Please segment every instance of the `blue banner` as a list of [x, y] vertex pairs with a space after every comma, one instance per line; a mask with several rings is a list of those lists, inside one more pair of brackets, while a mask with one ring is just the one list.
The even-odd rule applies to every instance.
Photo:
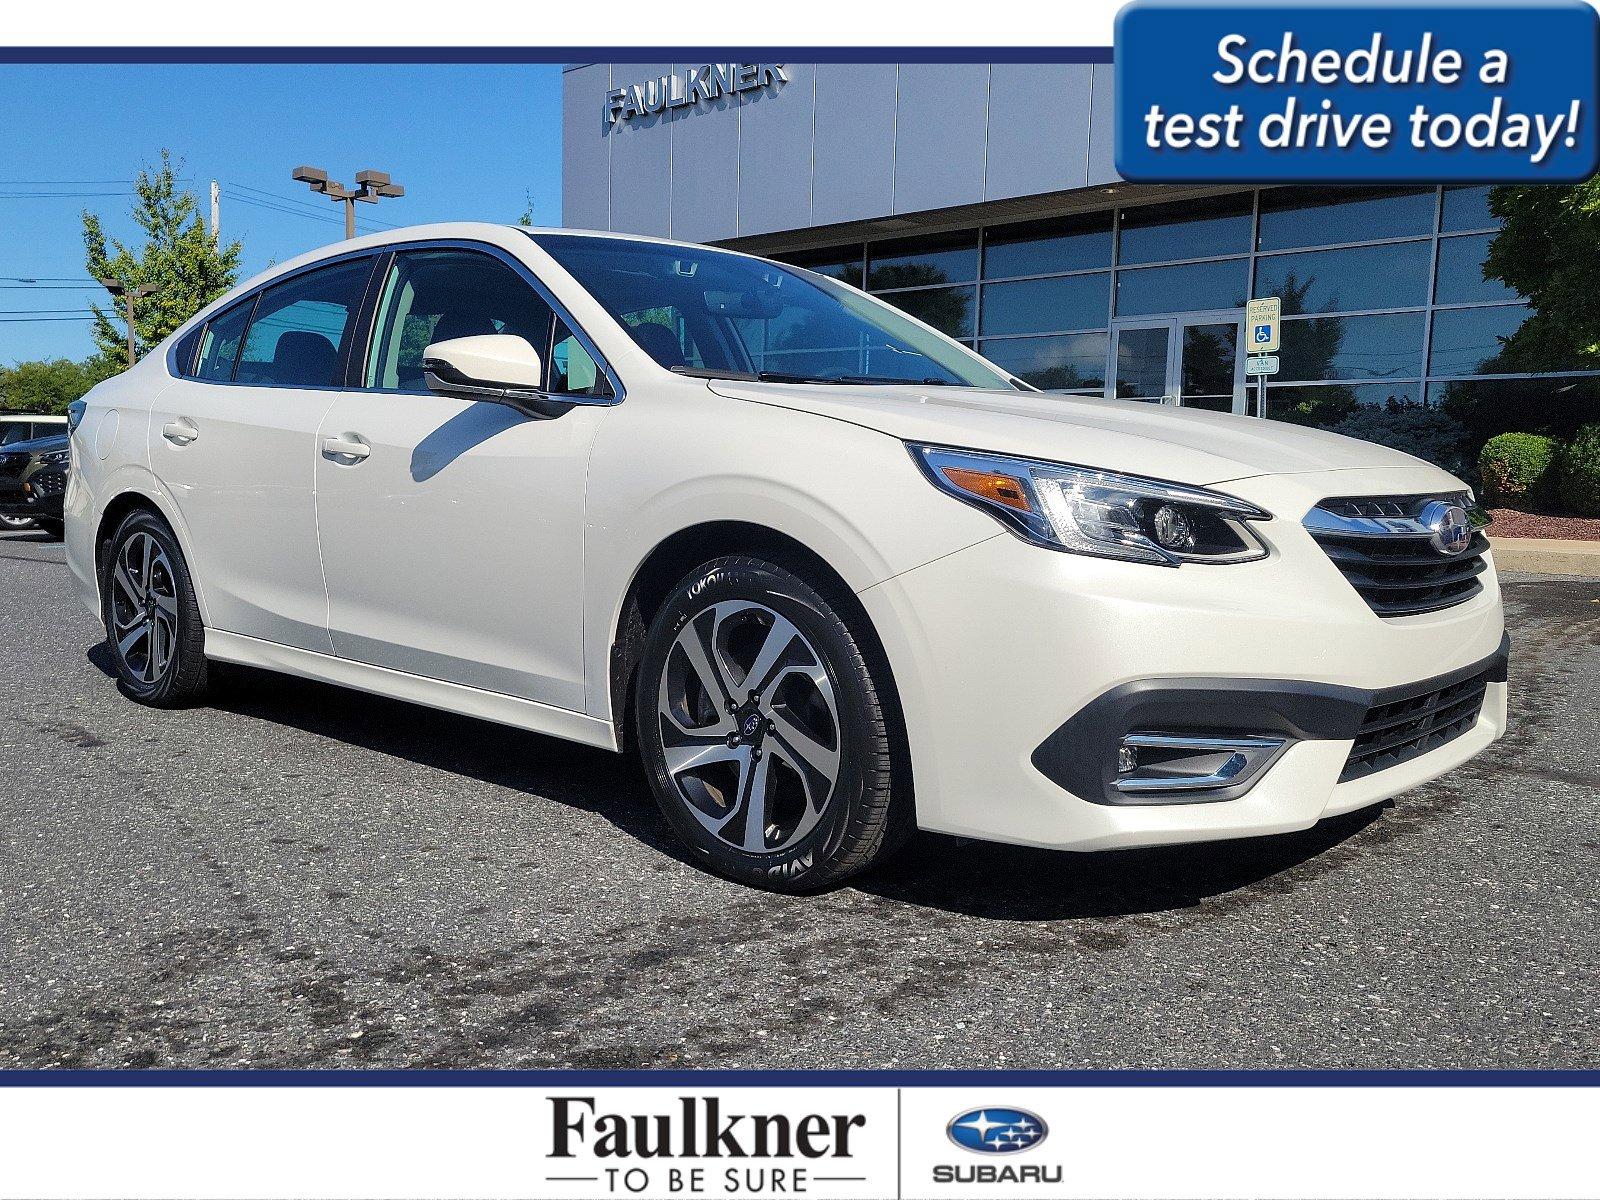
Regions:
[[1600, 147], [1596, 134], [1597, 59], [1600, 55], [1600, 23], [1593, 8], [1576, 0], [1470, 5], [1339, 3], [1286, 7], [1137, 0], [1122, 11], [1116, 25], [1116, 166], [1121, 175], [1136, 182], [1577, 182], [1595, 174]]

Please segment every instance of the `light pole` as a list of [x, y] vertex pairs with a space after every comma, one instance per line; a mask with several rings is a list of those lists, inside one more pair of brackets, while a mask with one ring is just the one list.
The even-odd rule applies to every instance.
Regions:
[[296, 181], [306, 183], [311, 189], [345, 205], [345, 238], [355, 237], [355, 205], [356, 201], [376, 203], [380, 197], [397, 198], [405, 195], [403, 186], [392, 183], [388, 173], [372, 170], [359, 171], [355, 177], [358, 188], [352, 191], [339, 182], [329, 180], [327, 171], [302, 164], [294, 169], [291, 177]]
[[131, 368], [136, 362], [136, 337], [134, 319], [134, 301], [158, 290], [157, 285], [148, 283], [137, 285], [131, 288], [112, 278], [104, 277], [98, 280], [114, 298], [124, 301], [127, 330], [127, 365]]

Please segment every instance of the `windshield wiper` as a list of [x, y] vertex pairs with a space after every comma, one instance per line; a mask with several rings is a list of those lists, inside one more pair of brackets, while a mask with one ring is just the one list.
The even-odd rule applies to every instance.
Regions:
[[920, 379], [864, 375], [813, 376], [770, 371], [750, 372], [681, 366], [668, 368], [673, 372], [684, 376], [739, 381], [822, 385], [835, 384], [870, 385], [912, 385], [971, 386], [952, 380], [929, 377]]

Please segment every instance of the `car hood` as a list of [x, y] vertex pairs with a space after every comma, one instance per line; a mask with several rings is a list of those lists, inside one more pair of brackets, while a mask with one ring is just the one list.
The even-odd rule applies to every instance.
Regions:
[[1202, 485], [1255, 476], [1379, 467], [1417, 467], [1420, 460], [1401, 452], [1352, 438], [1279, 422], [1138, 402], [1039, 393], [928, 386], [841, 386], [712, 380], [708, 386], [719, 395], [839, 419], [907, 440], [1027, 456]]
[[70, 443], [68, 435], [62, 434], [13, 443], [0, 447], [0, 453], [17, 453], [36, 454], [53, 452], [68, 448]]

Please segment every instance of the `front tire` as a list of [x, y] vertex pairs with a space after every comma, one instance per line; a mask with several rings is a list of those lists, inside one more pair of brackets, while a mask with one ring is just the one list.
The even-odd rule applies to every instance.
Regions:
[[10, 532], [27, 530], [34, 527], [35, 521], [32, 517], [0, 514], [0, 532]]
[[174, 708], [194, 703], [204, 695], [208, 681], [208, 664], [204, 654], [204, 630], [190, 573], [175, 538], [163, 520], [148, 511], [134, 511], [121, 523], [109, 542], [101, 570], [102, 615], [120, 687], [127, 696], [151, 707]]
[[783, 566], [747, 557], [725, 557], [707, 563], [680, 581], [651, 622], [635, 691], [635, 717], [641, 753], [655, 797], [669, 823], [705, 866], [731, 879], [776, 891], [809, 892], [826, 888], [869, 868], [895, 849], [910, 831], [909, 806], [896, 796], [884, 682], [874, 676], [861, 642], [824, 592]]

